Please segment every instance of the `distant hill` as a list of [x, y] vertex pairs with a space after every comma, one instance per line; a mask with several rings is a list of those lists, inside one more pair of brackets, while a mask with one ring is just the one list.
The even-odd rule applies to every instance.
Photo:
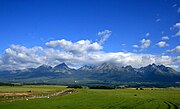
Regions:
[[125, 67], [115, 65], [110, 63], [103, 63], [99, 65], [95, 66], [91, 66], [85, 65], [78, 69], [74, 69], [70, 68], [64, 63], [63, 63], [53, 67], [45, 65], [42, 65], [36, 68], [33, 68], [21, 70], [8, 70], [0, 71], [0, 81], [3, 82], [47, 82], [60, 83], [75, 84], [82, 83], [86, 84], [86, 83], [90, 84], [97, 83], [110, 83], [131, 82], [179, 82], [180, 80], [180, 73], [173, 69], [172, 68], [161, 65], [152, 64], [144, 67], [138, 68], [134, 68], [131, 66], [123, 66]]

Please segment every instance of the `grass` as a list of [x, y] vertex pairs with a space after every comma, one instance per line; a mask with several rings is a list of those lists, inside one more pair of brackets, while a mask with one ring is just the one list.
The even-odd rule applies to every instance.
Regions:
[[41, 97], [50, 95], [61, 91], [65, 89], [67, 87], [63, 86], [14, 86], [16, 87], [8, 86], [0, 86], [0, 102], [8, 102], [20, 100], [26, 99], [32, 97], [30, 98], [34, 97], [38, 97], [41, 96]]
[[[99, 89], [76, 89], [76, 92], [67, 95], [52, 97], [48, 99], [49, 98], [43, 98], [39, 99], [39, 98], [26, 101], [27, 100], [19, 100], [12, 102], [0, 102], [0, 109], [115, 109], [126, 108], [133, 109], [131, 108], [138, 109], [148, 108], [153, 109], [176, 109], [180, 108], [180, 89], [178, 88], [174, 88], [156, 89], [152, 90], [148, 88], [144, 90], [126, 89], [105, 90]], [[64, 87], [50, 86], [31, 86], [32, 89], [36, 91], [40, 91], [40, 92], [57, 90], [59, 89], [63, 91]], [[24, 91], [21, 87], [15, 87], [15, 88], [18, 92], [19, 90]], [[22, 88], [26, 88], [25, 89], [30, 87], [26, 86]], [[0, 87], [0, 91], [1, 93], [1, 89]]]
[[34, 86], [28, 85], [30, 86], [14, 86], [16, 87], [8, 86], [0, 86], [0, 92], [25, 92], [31, 90], [31, 91], [40, 92], [44, 92], [57, 90], [61, 90], [67, 88], [64, 86], [48, 86], [44, 85], [40, 86]]

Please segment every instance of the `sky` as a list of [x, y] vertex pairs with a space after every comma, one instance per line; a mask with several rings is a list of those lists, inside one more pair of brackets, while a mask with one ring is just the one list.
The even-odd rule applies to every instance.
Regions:
[[166, 65], [180, 71], [180, 0], [0, 0], [0, 70], [7, 69], [22, 69], [34, 67], [37, 67], [43, 64], [54, 66], [64, 62], [71, 67], [78, 68], [84, 65], [93, 65], [100, 64], [104, 62], [108, 62], [122, 66], [131, 65], [136, 68], [142, 67], [153, 63]]

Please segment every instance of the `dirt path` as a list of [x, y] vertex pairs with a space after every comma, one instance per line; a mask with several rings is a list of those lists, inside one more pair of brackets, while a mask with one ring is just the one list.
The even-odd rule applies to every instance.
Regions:
[[26, 95], [18, 99], [11, 99], [7, 101], [4, 102], [11, 102], [19, 100], [27, 100], [39, 98], [48, 98], [58, 96], [70, 94], [76, 91], [73, 89], [67, 89], [69, 90], [64, 90], [56, 93], [45, 95], [41, 95], [27, 96], [25, 96], [29, 94], [23, 93], [1, 93], [1, 95], [6, 95], [6, 96], [10, 95], [11, 97], [11, 95], [15, 96], [18, 95], [16, 96], [21, 95]]
[[21, 93], [13, 92], [10, 92], [6, 93], [0, 93], [0, 96], [26, 96], [30, 94], [27, 93], [23, 93], [25, 92]]
[[29, 99], [42, 98], [48, 98], [56, 96], [64, 95], [73, 93], [74, 92], [76, 91], [71, 89], [69, 90], [63, 90], [63, 91], [52, 94], [47, 95], [39, 96], [28, 97]]

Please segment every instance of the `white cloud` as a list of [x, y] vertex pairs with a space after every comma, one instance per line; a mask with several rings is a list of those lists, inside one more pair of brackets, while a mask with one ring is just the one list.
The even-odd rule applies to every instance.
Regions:
[[101, 32], [98, 32], [98, 36], [102, 37], [101, 38], [101, 40], [99, 42], [100, 45], [104, 43], [109, 37], [111, 35], [112, 31], [108, 30], [105, 30]]
[[97, 51], [102, 49], [103, 48], [100, 44], [96, 42], [92, 42], [88, 40], [81, 40], [73, 43], [73, 42], [65, 40], [66, 39], [61, 39], [63, 40], [57, 40], [48, 42], [45, 44], [49, 47], [58, 47], [66, 51], [76, 53], [83, 53], [91, 51]]
[[176, 36], [180, 36], [180, 30], [174, 35]]
[[141, 45], [132, 45], [133, 48], [139, 48], [139, 50], [132, 50], [135, 52], [140, 52], [144, 50], [146, 48], [148, 48], [151, 44], [151, 40], [147, 39], [144, 39], [140, 40]]
[[[94, 65], [99, 64], [105, 62], [110, 62], [120, 66], [121, 65], [125, 66], [126, 65], [132, 65], [132, 66], [137, 68], [145, 66], [149, 64], [155, 63], [158, 64], [163, 64], [169, 66], [173, 66], [177, 68], [179, 68], [180, 58], [180, 56], [163, 56], [148, 54], [140, 54], [128, 52], [105, 52], [101, 49], [103, 49], [102, 43], [108, 38], [111, 33], [111, 31], [102, 32], [99, 32], [98, 35], [102, 36], [102, 41], [98, 42], [94, 42], [87, 40], [81, 40], [74, 42], [63, 39], [46, 42], [45, 45], [48, 47], [43, 47], [37, 46], [30, 48], [20, 45], [12, 45], [8, 48], [5, 50], [4, 54], [0, 54], [0, 69], [17, 69], [34, 68], [39, 66], [43, 64], [54, 66], [63, 62], [64, 62], [71, 67], [73, 67], [77, 68], [83, 66], [81, 65], [92, 64]], [[151, 41], [147, 39], [143, 39], [140, 41], [142, 45], [133, 45], [133, 47], [143, 49], [150, 47]], [[177, 46], [176, 48], [168, 51], [169, 52], [180, 52], [180, 45], [179, 47]], [[106, 36], [108, 33], [108, 37]]]
[[168, 36], [164, 36], [163, 35], [162, 40], [169, 40], [169, 37]]
[[159, 56], [148, 54], [138, 54], [127, 52], [128, 53], [122, 52], [112, 52], [108, 53], [100, 52], [96, 53], [98, 52], [94, 53], [88, 55], [90, 59], [89, 59], [90, 64], [96, 63], [94, 64], [96, 64], [104, 62], [109, 62], [119, 65], [124, 65], [122, 66], [128, 65], [132, 65], [132, 66], [137, 68], [148, 65], [149, 64], [155, 63], [157, 64], [172, 65], [180, 66], [175, 64], [180, 61], [180, 57], [178, 60], [176, 57], [166, 56]]
[[141, 46], [140, 46], [142, 49], [147, 48], [150, 46], [151, 42], [149, 39], [145, 40], [147, 39], [143, 39], [139, 42], [141, 42]]
[[166, 43], [167, 42], [161, 41], [156, 44], [160, 47], [165, 47], [170, 45]]
[[177, 23], [172, 27], [178, 30], [177, 31], [175, 35], [176, 36], [180, 36], [180, 23]]
[[146, 33], [145, 37], [146, 36], [147, 38], [150, 34], [151, 33]]
[[0, 66], [1, 66], [0, 68], [3, 69], [23, 69], [29, 67], [35, 67], [42, 64], [43, 62], [44, 64], [44, 58], [45, 58], [42, 53], [43, 52], [43, 48], [41, 47], [26, 48], [26, 47], [19, 45], [11, 45], [10, 48], [8, 48], [6, 49], [4, 54], [1, 57], [1, 62]]
[[168, 50], [167, 49], [167, 53], [180, 53], [180, 46], [176, 46], [174, 49]]
[[69, 50], [62, 50], [54, 48], [49, 48], [35, 47], [29, 48], [19, 45], [13, 45], [9, 48], [5, 50], [5, 54], [1, 55], [0, 56], [0, 69], [21, 69], [33, 67], [37, 67], [40, 65], [45, 64], [54, 66], [58, 64], [63, 62], [67, 63], [70, 67], [79, 67], [86, 64], [99, 64], [105, 62], [110, 62], [119, 65], [123, 65], [123, 66], [127, 65], [131, 65], [134, 67], [138, 68], [150, 64], [154, 63], [158, 64], [162, 64], [170, 66], [178, 66], [180, 65], [176, 64], [180, 62], [180, 57], [162, 56], [147, 54], [139, 54], [127, 52], [111, 52], [95, 51], [87, 52], [82, 55], [77, 54], [73, 52], [69, 52]]
[[131, 47], [138, 48], [140, 47], [138, 45], [134, 45]]
[[167, 65], [165, 66], [170, 67], [174, 69], [179, 69], [180, 67], [180, 66], [176, 65]]
[[180, 30], [180, 23], [176, 23], [174, 26], [175, 28], [179, 28]]

